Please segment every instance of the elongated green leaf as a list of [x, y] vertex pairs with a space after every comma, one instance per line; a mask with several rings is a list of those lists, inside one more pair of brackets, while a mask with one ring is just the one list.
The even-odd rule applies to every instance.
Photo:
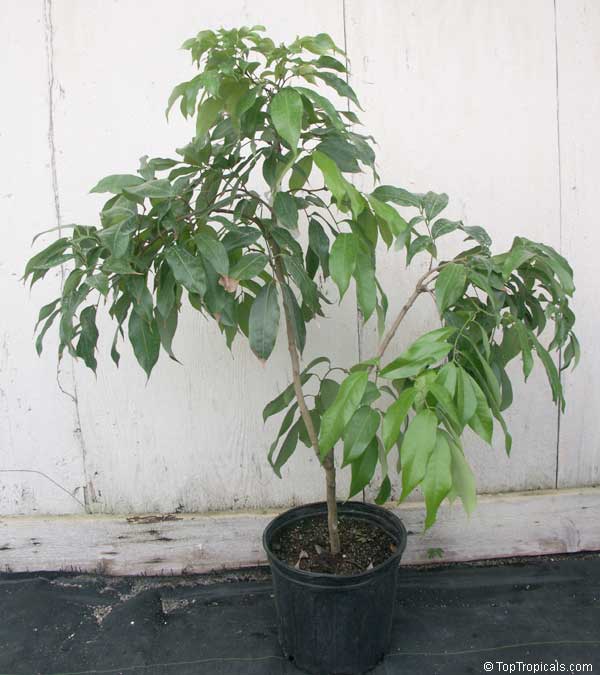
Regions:
[[[266, 405], [262, 412], [264, 422], [270, 417], [284, 410], [291, 402], [294, 398], [295, 394], [293, 384], [290, 384], [284, 391]], [[315, 374], [305, 372], [301, 374], [301, 384], [303, 385]]]
[[350, 499], [364, 489], [372, 479], [377, 465], [378, 453], [378, 446], [377, 439], [373, 438], [358, 460], [352, 463], [351, 468], [351, 484], [348, 499]]
[[452, 398], [446, 389], [446, 388], [436, 382], [434, 382], [429, 385], [428, 390], [436, 400], [442, 418], [449, 423], [451, 427], [459, 434], [462, 430], [463, 426], [460, 420], [456, 407]]
[[476, 395], [469, 376], [462, 368], [457, 368], [456, 404], [459, 418], [463, 424], [467, 424], [476, 412], [478, 403]]
[[451, 453], [448, 442], [442, 432], [437, 432], [436, 441], [428, 462], [424, 479], [421, 484], [425, 499], [426, 511], [425, 529], [429, 528], [434, 524], [440, 504], [450, 491], [452, 486]]
[[451, 454], [452, 487], [452, 491], [460, 497], [464, 508], [468, 515], [472, 512], [476, 505], [476, 490], [475, 481], [472, 470], [467, 462], [462, 449], [453, 442], [449, 442]]
[[565, 401], [563, 397], [562, 387], [558, 370], [551, 355], [544, 347], [536, 337], [533, 332], [530, 332], [530, 337], [537, 354], [545, 370], [551, 387], [553, 402], [558, 403], [564, 413], [565, 405]]
[[249, 253], [242, 256], [233, 266], [230, 271], [229, 276], [240, 281], [251, 279], [258, 275], [265, 267], [268, 261], [267, 256], [261, 253]]
[[475, 412], [468, 421], [468, 425], [485, 441], [491, 445], [493, 433], [493, 419], [487, 399], [485, 395], [475, 380], [467, 373], [463, 371], [465, 378], [469, 381], [477, 402]]
[[132, 345], [137, 360], [149, 379], [152, 370], [158, 360], [160, 348], [160, 338], [157, 326], [154, 320], [150, 322], [144, 320], [137, 312], [132, 312], [129, 319], [128, 330], [129, 339]]
[[425, 367], [438, 361], [452, 349], [452, 345], [444, 340], [455, 332], [454, 328], [449, 327], [429, 332], [419, 338], [395, 359], [380, 371], [381, 376], [390, 379], [397, 379], [411, 376], [419, 373]]
[[298, 92], [291, 88], [287, 87], [280, 90], [272, 99], [269, 108], [269, 113], [278, 134], [289, 146], [294, 151], [296, 151], [300, 137], [302, 122], [303, 107], [301, 98]]
[[427, 192], [423, 198], [423, 206], [427, 220], [431, 222], [447, 205], [449, 200], [448, 195], [444, 193], [440, 194], [432, 192]]
[[82, 310], [79, 317], [80, 321], [81, 330], [76, 349], [76, 354], [83, 359], [87, 367], [96, 372], [97, 362], [95, 357], [95, 353], [98, 337], [98, 330], [96, 326], [96, 307], [92, 305]]
[[172, 184], [166, 179], [153, 179], [137, 185], [126, 187], [123, 191], [127, 194], [139, 198], [142, 202], [145, 198], [158, 199], [166, 199], [174, 197], [175, 193]]
[[229, 269], [229, 261], [226, 249], [220, 241], [215, 236], [211, 236], [207, 231], [200, 231], [194, 237], [199, 252], [203, 260], [211, 265], [218, 274], [224, 276], [228, 275]]
[[389, 451], [397, 441], [400, 434], [401, 426], [405, 419], [414, 401], [416, 393], [415, 388], [411, 387], [402, 392], [396, 401], [390, 405], [383, 418], [382, 437], [385, 450]]
[[344, 178], [336, 164], [330, 157], [316, 150], [313, 154], [314, 162], [320, 170], [327, 187], [334, 197], [337, 203], [341, 205], [347, 194], [349, 184]]
[[438, 276], [436, 281], [435, 290], [436, 303], [441, 314], [463, 296], [466, 282], [466, 272], [463, 264], [449, 263], [443, 267]]
[[270, 355], [275, 345], [279, 326], [280, 310], [275, 283], [271, 282], [264, 285], [257, 295], [250, 311], [249, 324], [249, 335], [250, 347], [259, 359], [266, 360]]
[[313, 160], [311, 156], [307, 154], [294, 165], [289, 181], [289, 189], [293, 191], [301, 189], [306, 183], [312, 170]]
[[222, 109], [222, 102], [213, 98], [209, 98], [199, 105], [198, 109], [196, 127], [196, 133], [198, 137], [203, 137], [215, 123]]
[[295, 90], [323, 111], [329, 119], [333, 126], [338, 129], [342, 129], [344, 124], [339, 114], [331, 102], [325, 97], [319, 94], [315, 91], [304, 87], [300, 87], [296, 86]]
[[173, 273], [175, 280], [189, 291], [202, 296], [206, 293], [206, 273], [200, 258], [193, 255], [186, 250], [182, 245], [175, 244], [165, 249], [164, 256]]
[[298, 226], [298, 210], [294, 197], [288, 193], [284, 192], [278, 192], [275, 197], [273, 206], [278, 223], [289, 229], [295, 230]]
[[319, 438], [320, 454], [322, 459], [330, 452], [334, 445], [341, 436], [344, 429], [360, 403], [366, 387], [368, 376], [367, 372], [356, 372], [346, 377], [341, 386], [331, 407], [327, 409], [322, 418]]
[[353, 273], [356, 283], [356, 287], [357, 301], [365, 322], [369, 319], [375, 308], [377, 300], [377, 293], [375, 275], [375, 265], [374, 256], [365, 246], [361, 245], [358, 249], [355, 268]]
[[156, 311], [155, 314], [156, 325], [158, 330], [161, 344], [163, 348], [170, 358], [176, 361], [178, 361], [173, 352], [172, 345], [173, 339], [177, 328], [178, 320], [178, 311], [174, 305], [169, 313], [165, 318], [160, 312]]
[[373, 191], [372, 195], [377, 199], [384, 202], [391, 202], [403, 206], [420, 208], [422, 205], [422, 201], [423, 195], [414, 194], [402, 188], [386, 185], [380, 185]]
[[332, 279], [338, 287], [341, 299], [345, 293], [349, 285], [350, 279], [355, 269], [358, 255], [358, 243], [355, 234], [345, 233], [337, 236], [332, 246], [329, 258], [329, 267]]
[[435, 413], [427, 409], [423, 409], [411, 420], [405, 433], [400, 452], [402, 463], [402, 489], [401, 500], [406, 498], [412, 491], [424, 478], [428, 461], [436, 441], [436, 437], [438, 421]]
[[142, 177], [128, 174], [117, 174], [113, 175], [107, 176], [99, 181], [90, 191], [92, 193], [107, 193], [118, 194], [122, 193], [123, 188], [136, 186], [141, 184], [145, 181]]
[[309, 245], [311, 250], [318, 256], [323, 272], [325, 279], [329, 274], [329, 240], [325, 232], [319, 222], [312, 217], [309, 222]]
[[353, 102], [360, 110], [361, 108], [358, 99], [352, 88], [348, 85], [346, 81], [337, 76], [332, 73], [326, 72], [318, 72], [315, 74], [329, 86], [333, 88], [340, 96], [347, 98]]
[[377, 431], [379, 424], [379, 417], [378, 413], [365, 404], [357, 409], [346, 426], [343, 433], [344, 445], [343, 462], [343, 466], [353, 462], [359, 458], [365, 450]]
[[275, 460], [272, 465], [273, 469], [277, 476], [281, 478], [281, 469], [290, 458], [294, 452], [297, 446], [299, 435], [299, 428], [302, 421], [300, 418], [291, 428], [283, 442], [279, 452]]

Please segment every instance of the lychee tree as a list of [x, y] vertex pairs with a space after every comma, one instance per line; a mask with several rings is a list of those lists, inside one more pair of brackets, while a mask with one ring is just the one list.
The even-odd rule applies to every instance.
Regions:
[[[469, 513], [475, 505], [475, 482], [460, 441], [467, 427], [491, 445], [495, 420], [504, 433], [507, 453], [512, 443], [502, 413], [513, 402], [507, 363], [520, 356], [525, 379], [530, 375], [536, 354], [547, 374], [554, 402], [564, 408], [560, 377], [551, 352], [561, 351], [563, 369], [580, 357], [569, 300], [574, 291], [572, 270], [566, 260], [549, 246], [517, 236], [508, 252], [493, 255], [489, 234], [482, 228], [443, 218], [448, 196], [431, 192], [416, 194], [393, 185], [379, 185], [371, 137], [360, 131], [357, 97], [348, 83], [346, 57], [327, 34], [298, 38], [289, 44], [275, 44], [259, 26], [203, 32], [183, 43], [199, 73], [175, 87], [167, 105], [195, 121], [195, 136], [171, 158], [142, 158], [137, 173], [109, 175], [91, 190], [110, 195], [100, 213], [100, 226], [62, 225], [59, 238], [29, 260], [24, 275], [33, 284], [59, 265], [68, 269], [60, 297], [40, 309], [36, 347], [40, 354], [45, 333], [58, 320], [59, 358], [66, 352], [96, 371], [97, 311], [106, 309], [116, 325], [110, 354], [118, 367], [120, 341], [127, 336], [138, 362], [149, 377], [162, 349], [172, 359], [179, 314], [187, 305], [217, 323], [229, 348], [237, 336], [245, 338], [258, 359], [268, 360], [283, 323], [291, 365], [291, 384], [263, 409], [263, 419], [280, 414], [283, 420], [267, 457], [277, 476], [300, 442], [313, 450], [324, 470], [331, 552], [339, 553], [334, 446], [343, 441], [342, 467], [351, 466], [351, 498], [378, 476], [381, 482], [376, 502], [384, 503], [391, 497], [391, 472], [401, 473], [402, 500], [420, 485], [427, 505], [426, 528], [433, 524], [441, 501], [459, 497]], [[302, 365], [307, 323], [324, 314], [335, 286], [340, 301], [352, 283], [363, 320], [377, 320], [381, 343], [373, 358], [356, 364], [336, 364], [332, 353]], [[402, 259], [426, 258], [425, 270], [396, 317], [387, 316], [388, 299], [377, 277], [375, 249], [381, 243], [397, 255], [399, 279]], [[418, 296], [432, 293], [442, 326], [419, 337], [401, 353], [388, 355], [389, 345]], [[465, 249], [450, 260], [438, 256], [439, 240], [452, 233], [464, 234]], [[351, 178], [367, 173], [374, 186], [369, 192], [357, 189]]]

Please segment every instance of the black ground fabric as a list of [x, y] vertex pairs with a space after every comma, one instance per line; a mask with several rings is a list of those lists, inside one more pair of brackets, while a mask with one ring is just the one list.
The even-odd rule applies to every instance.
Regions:
[[[273, 597], [268, 572], [262, 569], [209, 577], [195, 576], [172, 578], [116, 578], [70, 574], [0, 574], [0, 675], [65, 675], [102, 673], [108, 675], [289, 675], [300, 672], [279, 653]], [[402, 673], [417, 675], [519, 672], [600, 672], [600, 556], [591, 554], [484, 564], [423, 568], [400, 568], [398, 603], [390, 655], [373, 671], [374, 675]]]

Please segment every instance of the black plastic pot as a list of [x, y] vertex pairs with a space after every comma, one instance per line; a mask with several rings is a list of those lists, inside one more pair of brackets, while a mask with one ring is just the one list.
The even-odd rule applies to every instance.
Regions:
[[355, 675], [372, 669], [381, 661], [389, 647], [396, 592], [397, 575], [399, 562], [406, 545], [406, 531], [401, 521], [389, 511], [378, 506], [356, 502], [338, 503], [339, 515], [365, 520], [383, 529], [396, 541], [397, 549], [385, 562], [369, 571], [349, 576], [340, 576], [307, 572], [289, 566], [274, 555], [271, 544], [280, 529], [305, 518], [326, 513], [326, 503], [319, 503], [293, 508], [276, 517], [263, 532], [263, 543], [271, 567], [279, 625], [279, 638], [284, 654], [303, 670], [318, 675]]

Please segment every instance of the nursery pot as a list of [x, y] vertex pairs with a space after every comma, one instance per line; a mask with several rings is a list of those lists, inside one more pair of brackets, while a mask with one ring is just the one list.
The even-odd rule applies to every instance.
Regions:
[[388, 533], [396, 543], [397, 550], [381, 564], [370, 570], [349, 576], [315, 573], [297, 569], [278, 559], [271, 546], [279, 530], [301, 520], [327, 513], [326, 503], [322, 502], [290, 509], [273, 520], [264, 531], [263, 542], [271, 568], [279, 627], [279, 640], [284, 654], [300, 668], [310, 673], [322, 675], [340, 674], [349, 675], [363, 673], [375, 667], [381, 661], [389, 647], [396, 594], [397, 573], [400, 559], [406, 545], [407, 534], [402, 522], [390, 511], [374, 505], [357, 502], [338, 503], [338, 514], [366, 521]]

